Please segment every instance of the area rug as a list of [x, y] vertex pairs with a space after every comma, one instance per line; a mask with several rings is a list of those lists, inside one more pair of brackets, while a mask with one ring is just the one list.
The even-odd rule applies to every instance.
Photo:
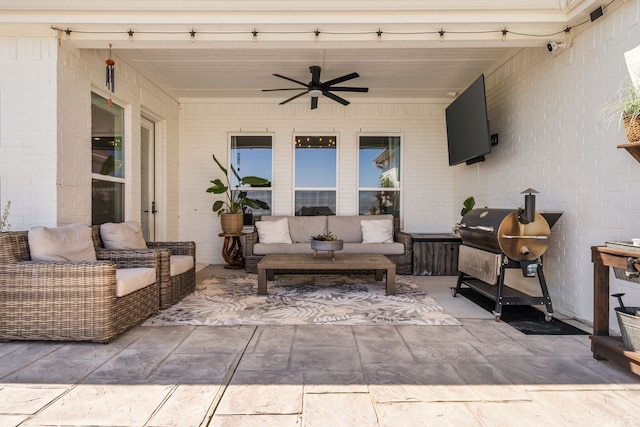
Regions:
[[196, 286], [195, 292], [173, 306], [159, 312], [145, 322], [143, 326], [188, 325], [291, 325], [314, 324], [351, 325], [462, 325], [457, 319], [445, 313], [435, 300], [405, 277], [396, 277], [396, 296], [386, 296], [384, 282], [375, 282], [372, 275], [277, 275], [275, 281], [268, 282], [268, 296], [257, 295], [257, 274], [237, 275], [229, 274], [205, 279]]
[[[575, 327], [555, 318], [547, 321], [543, 312], [531, 306], [523, 305], [503, 305], [500, 320], [508, 324], [526, 335], [588, 335], [589, 333]], [[461, 288], [458, 293], [489, 312], [495, 311], [495, 301], [480, 294], [469, 288]]]

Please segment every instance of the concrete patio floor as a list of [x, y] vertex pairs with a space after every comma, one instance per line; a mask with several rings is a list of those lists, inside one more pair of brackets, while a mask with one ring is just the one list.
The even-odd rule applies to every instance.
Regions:
[[[29, 342], [0, 342], [0, 426], [428, 426], [571, 426], [580, 425], [625, 426], [637, 424], [640, 407], [640, 378], [607, 362], [593, 360], [588, 336], [528, 336], [499, 321], [461, 296], [452, 298], [449, 291], [455, 277], [413, 277], [414, 281], [439, 302], [447, 312], [459, 318], [464, 326], [341, 326], [135, 327], [108, 344]], [[208, 266], [198, 277], [211, 273], [222, 266]]]

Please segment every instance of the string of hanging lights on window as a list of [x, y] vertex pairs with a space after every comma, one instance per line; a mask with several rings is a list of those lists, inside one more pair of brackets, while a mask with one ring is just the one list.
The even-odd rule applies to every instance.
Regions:
[[331, 136], [297, 136], [296, 139], [295, 146], [298, 148], [335, 148], [335, 137]]

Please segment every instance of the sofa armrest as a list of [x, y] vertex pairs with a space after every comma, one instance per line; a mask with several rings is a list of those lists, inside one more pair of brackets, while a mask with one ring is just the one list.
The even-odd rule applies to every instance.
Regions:
[[98, 260], [105, 260], [114, 262], [118, 268], [134, 268], [143, 267], [158, 268], [158, 266], [160, 255], [163, 251], [168, 257], [169, 251], [144, 250], [96, 249], [96, 256]]
[[405, 248], [405, 252], [410, 251], [408, 252], [412, 252], [413, 246], [413, 240], [410, 234], [398, 230], [394, 230], [394, 241], [397, 242], [403, 243], [403, 244]]
[[195, 261], [196, 249], [196, 245], [194, 241], [177, 241], [173, 242], [146, 242], [148, 248], [153, 249], [167, 249], [171, 251], [171, 254], [178, 255], [186, 255], [194, 257]]
[[258, 235], [257, 231], [252, 231], [254, 232], [248, 233], [245, 236], [245, 244], [246, 254], [248, 255], [252, 255], [254, 246], [258, 241]]
[[[105, 304], [112, 305], [116, 297], [116, 264], [111, 261], [40, 262], [35, 261], [25, 261], [0, 265], [0, 306], [23, 303], [26, 307], [30, 304], [46, 306], [52, 306], [56, 304], [65, 304], [66, 299], [71, 304], [76, 304], [80, 301], [88, 301], [92, 304], [100, 305]], [[4, 310], [0, 309], [4, 315]]]

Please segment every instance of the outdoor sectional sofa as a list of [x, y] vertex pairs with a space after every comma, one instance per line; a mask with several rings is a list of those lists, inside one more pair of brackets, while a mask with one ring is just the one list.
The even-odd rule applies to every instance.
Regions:
[[[286, 219], [291, 243], [267, 243], [261, 242], [259, 232], [260, 224], [256, 224], [256, 230], [246, 235], [245, 269], [247, 273], [257, 273], [257, 264], [266, 254], [305, 253], [314, 253], [310, 246], [311, 237], [329, 232], [345, 242], [343, 249], [337, 253], [383, 254], [396, 264], [396, 270], [398, 274], [412, 274], [412, 239], [410, 235], [399, 230], [397, 224], [392, 215], [361, 215], [349, 216], [321, 215], [319, 216], [263, 216], [260, 221], [275, 221]], [[392, 241], [385, 243], [363, 243], [362, 221], [390, 221], [392, 225]]]

